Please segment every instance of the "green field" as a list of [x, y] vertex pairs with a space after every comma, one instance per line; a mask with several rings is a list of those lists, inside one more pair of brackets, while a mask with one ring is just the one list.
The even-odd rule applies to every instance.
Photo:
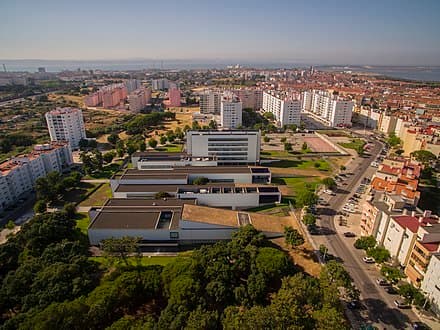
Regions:
[[102, 170], [94, 173], [93, 174], [84, 176], [84, 179], [110, 179], [113, 175], [116, 171], [117, 172], [122, 164], [122, 161], [117, 161], [119, 162], [112, 163], [105, 166], [104, 166]]
[[102, 206], [107, 199], [112, 197], [112, 194], [110, 186], [108, 183], [105, 183], [94, 192], [86, 199], [82, 201], [79, 205], [80, 206]]
[[337, 143], [340, 145], [345, 148], [347, 148], [357, 150], [364, 147], [366, 143], [364, 140], [360, 139], [352, 139], [351, 142], [345, 143]]
[[87, 229], [90, 221], [87, 213], [77, 213], [76, 218], [75, 216], [76, 223], [76, 227], [83, 233], [87, 235]]
[[100, 183], [95, 183], [81, 182], [78, 187], [74, 189], [67, 192], [64, 196], [63, 200], [64, 202], [73, 203], [78, 203], [82, 201], [85, 197], [88, 194], [102, 184]]
[[332, 168], [329, 162], [323, 159], [312, 160], [308, 159], [307, 160], [293, 159], [290, 160], [284, 159], [270, 164], [270, 167], [283, 168], [287, 168], [310, 169], [315, 169], [323, 171], [330, 171]]
[[310, 190], [315, 190], [315, 189], [320, 183], [320, 178], [316, 177], [285, 177], [281, 178], [272, 178], [272, 183], [273, 183], [281, 185], [285, 185], [290, 189], [292, 190], [292, 195], [294, 196], [299, 192], [309, 189]]
[[158, 147], [155, 149], [156, 151], [167, 152], [181, 152], [183, 148], [183, 145], [181, 144], [166, 144], [168, 145]]

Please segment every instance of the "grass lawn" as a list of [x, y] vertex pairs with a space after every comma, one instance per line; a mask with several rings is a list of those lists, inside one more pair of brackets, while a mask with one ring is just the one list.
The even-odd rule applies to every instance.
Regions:
[[345, 143], [339, 143], [342, 147], [356, 150], [361, 147], [363, 148], [366, 143], [364, 140], [355, 138], [357, 139], [352, 139], [351, 142]]
[[273, 204], [249, 209], [246, 211], [253, 212], [283, 217], [281, 216], [288, 216], [289, 214], [289, 207], [288, 203], [282, 203], [278, 204]]
[[112, 163], [103, 167], [103, 170], [101, 171], [96, 172], [90, 175], [86, 175], [83, 179], [107, 179], [111, 178], [114, 173], [120, 169], [121, 164], [122, 163], [118, 162], [116, 163]]
[[68, 191], [64, 196], [64, 201], [67, 202], [73, 203], [77, 203], [81, 202], [88, 193], [89, 193], [101, 184], [99, 183], [91, 183], [81, 182], [78, 188]]
[[80, 229], [81, 232], [87, 235], [87, 229], [90, 221], [87, 213], [77, 213], [76, 217], [75, 218], [77, 225], [76, 223], [76, 227]]
[[106, 183], [105, 183], [86, 199], [79, 204], [79, 206], [102, 206], [107, 199], [112, 197], [111, 188], [110, 189], [110, 184]]
[[167, 152], [181, 152], [183, 148], [183, 145], [181, 144], [166, 144], [168, 145], [158, 147], [155, 149], [156, 151]]
[[[146, 257], [141, 257], [141, 258], [140, 262], [142, 266], [155, 265], [165, 265], [177, 259], [178, 258], [184, 258], [181, 256], [160, 256], [148, 257], [144, 256]], [[90, 257], [90, 259], [95, 261], [101, 264], [105, 265], [108, 261], [107, 257]], [[136, 265], [137, 261], [135, 257], [128, 257], [128, 263], [131, 265]], [[124, 265], [124, 261], [120, 261], [117, 265]]]
[[340, 130], [335, 129], [333, 130], [319, 130], [315, 131], [321, 134], [324, 134], [328, 136], [335, 137], [344, 137], [342, 136], [348, 137], [351, 135], [345, 132]]
[[313, 190], [320, 184], [320, 179], [317, 177], [287, 177], [283, 178], [272, 178], [272, 183], [283, 185], [287, 186], [291, 192], [288, 196], [295, 196], [297, 193], [308, 189]]
[[286, 168], [310, 169], [314, 169], [324, 171], [329, 171], [332, 169], [330, 163], [327, 161], [323, 159], [311, 160], [302, 160], [296, 159], [288, 160], [284, 159], [277, 162], [270, 164], [271, 167]]

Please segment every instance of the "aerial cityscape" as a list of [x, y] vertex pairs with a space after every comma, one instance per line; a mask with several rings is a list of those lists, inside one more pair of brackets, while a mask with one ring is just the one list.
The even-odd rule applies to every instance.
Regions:
[[440, 38], [440, 2], [361, 1], [169, 1], [165, 3], [133, 0], [97, 2], [44, 0], [0, 3], [0, 329], [346, 329], [440, 329]]

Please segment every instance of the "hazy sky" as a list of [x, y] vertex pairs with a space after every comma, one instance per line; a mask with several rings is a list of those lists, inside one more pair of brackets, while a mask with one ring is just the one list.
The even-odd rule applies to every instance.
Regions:
[[334, 64], [440, 65], [440, 0], [379, 0], [320, 0], [289, 1], [273, 0], [260, 1], [236, 0], [231, 1], [191, 0], [138, 0], [27, 0], [0, 0], [0, 59], [65, 59], [72, 60], [145, 58], [150, 59], [221, 59], [257, 61], [289, 61], [299, 63]]

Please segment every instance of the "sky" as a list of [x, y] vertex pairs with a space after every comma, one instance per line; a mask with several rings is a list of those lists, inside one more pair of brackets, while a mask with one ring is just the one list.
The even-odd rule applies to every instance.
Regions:
[[226, 60], [260, 62], [281, 62], [327, 64], [392, 65], [440, 65], [440, 0], [434, 0], [368, 0], [306, 0], [302, 1], [290, 0], [232, 0], [218, 1], [204, 0], [118, 0], [0, 0], [0, 59], [110, 60], [119, 59], [137, 59]]

